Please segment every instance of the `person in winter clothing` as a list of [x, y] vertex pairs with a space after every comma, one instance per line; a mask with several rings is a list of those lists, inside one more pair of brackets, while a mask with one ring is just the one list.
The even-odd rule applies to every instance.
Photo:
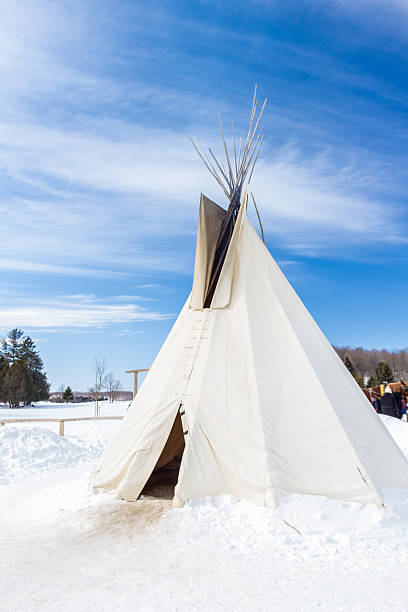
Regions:
[[398, 418], [401, 418], [404, 413], [404, 407], [402, 397], [402, 393], [398, 391], [395, 391], [394, 390], [393, 395], [396, 400], [397, 404], [399, 408], [400, 413], [400, 417]]
[[381, 408], [381, 413], [387, 415], [400, 419], [401, 417], [400, 407], [397, 402], [397, 401], [392, 392], [391, 388], [387, 384], [384, 394], [381, 398], [380, 402]]
[[381, 406], [380, 397], [376, 395], [373, 394], [374, 400], [373, 398], [372, 404], [377, 413], [381, 413]]

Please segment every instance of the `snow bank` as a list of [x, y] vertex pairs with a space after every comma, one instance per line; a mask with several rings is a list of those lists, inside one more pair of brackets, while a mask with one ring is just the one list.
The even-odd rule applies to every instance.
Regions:
[[[100, 455], [119, 425], [120, 421], [74, 421], [65, 423], [65, 438], [57, 435], [58, 423], [52, 422], [42, 422], [39, 427], [30, 422], [6, 425], [0, 428], [0, 486], [50, 471], [69, 469], [87, 463], [90, 470], [92, 464]], [[38, 408], [28, 407], [18, 409], [0, 408], [0, 418], [67, 418], [93, 415], [94, 403], [88, 404], [45, 404]], [[122, 415], [129, 404], [125, 402], [105, 403], [100, 407], [104, 416]]]
[[95, 460], [101, 454], [104, 444], [95, 445], [91, 443], [86, 443], [81, 439], [73, 437], [69, 440], [48, 429], [36, 427], [18, 427], [10, 425], [2, 427], [0, 431], [0, 484], [6, 484], [13, 481], [46, 471], [65, 469], [76, 466], [84, 462]]
[[379, 415], [381, 419], [384, 423], [390, 433], [399, 447], [408, 459], [408, 423], [390, 416], [384, 415]]
[[[81, 417], [90, 417], [95, 416], [95, 402], [75, 403], [52, 403], [40, 402], [35, 406], [28, 406], [12, 409], [5, 405], [0, 405], [0, 417], [3, 418], [58, 418]], [[100, 416], [121, 416], [125, 413], [129, 406], [130, 402], [126, 401], [116, 401], [112, 403], [108, 401], [103, 401], [99, 403], [100, 411]]]

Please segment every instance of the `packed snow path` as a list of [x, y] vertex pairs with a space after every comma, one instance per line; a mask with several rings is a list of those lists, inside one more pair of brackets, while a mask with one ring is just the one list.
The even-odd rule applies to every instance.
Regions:
[[[93, 495], [88, 488], [88, 474], [101, 439], [101, 431], [68, 437], [66, 469], [54, 458], [60, 456], [54, 445], [48, 470], [42, 454], [37, 476], [33, 467], [29, 478], [25, 478], [22, 462], [27, 465], [27, 436], [32, 427], [22, 426], [27, 430], [23, 437], [15, 436], [26, 447], [23, 454], [18, 441], [14, 443], [15, 464], [13, 480], [0, 488], [0, 609], [20, 611], [45, 610], [55, 611], [122, 610], [318, 610], [371, 611], [408, 609], [408, 588], [405, 577], [408, 560], [408, 492], [389, 491], [386, 496], [386, 509], [336, 501], [318, 497], [289, 496], [275, 512], [224, 496], [192, 503], [180, 509], [172, 509], [169, 501], [147, 500], [135, 503], [121, 502], [106, 494]], [[386, 418], [387, 424], [404, 451], [408, 450], [408, 424]], [[32, 436], [32, 448], [41, 447], [48, 433]], [[113, 423], [104, 433], [108, 440], [117, 424]]]

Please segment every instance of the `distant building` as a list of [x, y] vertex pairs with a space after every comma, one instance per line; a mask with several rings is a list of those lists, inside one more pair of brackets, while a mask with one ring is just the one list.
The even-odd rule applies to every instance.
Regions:
[[[85, 392], [77, 392], [73, 392], [74, 398], [73, 403], [77, 403], [88, 402], [94, 401], [94, 399], [89, 393]], [[133, 398], [133, 391], [117, 391], [117, 401], [131, 401]], [[50, 392], [49, 401], [57, 403], [63, 403], [61, 391]], [[103, 395], [100, 399], [100, 401], [107, 400], [108, 396]]]
[[131, 401], [133, 398], [133, 392], [131, 391], [118, 391], [117, 394], [117, 399], [120, 401]]

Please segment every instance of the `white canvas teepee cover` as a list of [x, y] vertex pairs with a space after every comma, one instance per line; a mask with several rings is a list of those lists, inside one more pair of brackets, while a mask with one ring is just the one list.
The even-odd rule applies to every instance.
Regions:
[[175, 497], [181, 503], [193, 498], [224, 493], [251, 500], [260, 505], [274, 506], [279, 496], [289, 493], [318, 494], [344, 500], [381, 503], [383, 488], [408, 488], [408, 463], [358, 386], [308, 312], [255, 232], [242, 205], [210, 309], [201, 309], [210, 259], [213, 255], [207, 222], [211, 216], [218, 224], [224, 210], [203, 197], [197, 244], [196, 266], [192, 297], [188, 299], [112, 442], [103, 455], [94, 473], [93, 487], [115, 490], [121, 499], [136, 500], [157, 463], [178, 413], [182, 415], [185, 444]]

